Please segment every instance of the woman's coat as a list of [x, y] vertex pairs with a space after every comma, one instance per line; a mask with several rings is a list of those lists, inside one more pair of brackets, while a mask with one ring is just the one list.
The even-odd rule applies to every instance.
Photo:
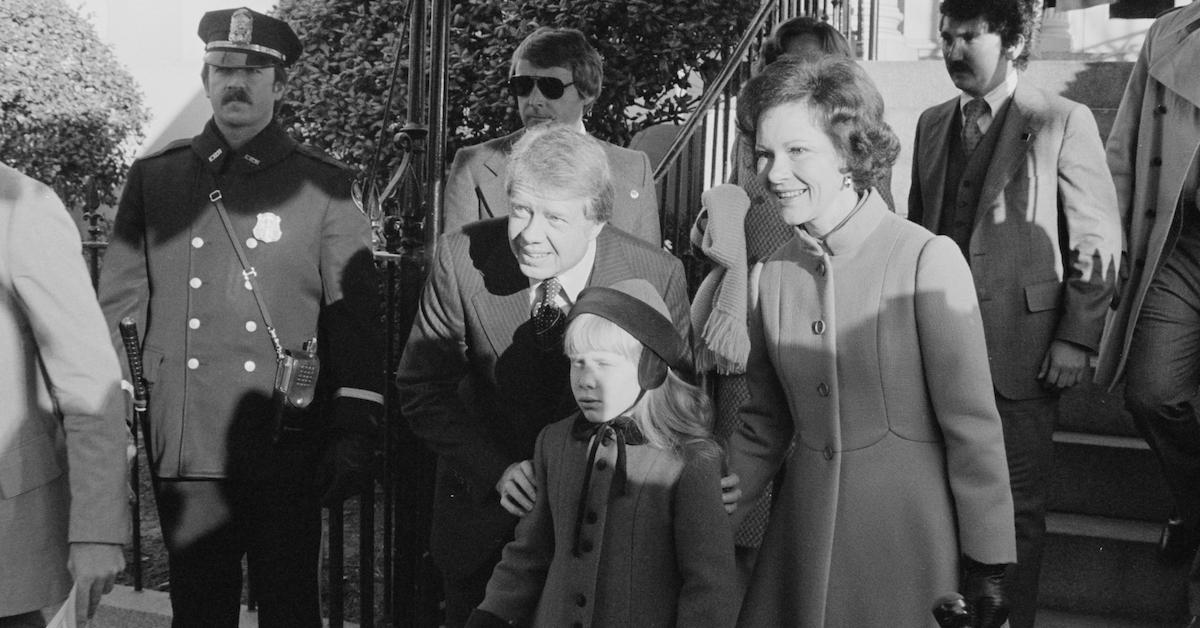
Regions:
[[1013, 510], [1000, 420], [996, 409], [979, 311], [969, 269], [954, 242], [894, 216], [873, 191], [856, 215], [821, 242], [802, 231], [755, 270], [752, 280], [751, 351], [747, 375], [753, 399], [742, 410], [743, 425], [729, 441], [730, 469], [743, 479], [743, 504], [752, 503], [785, 461], [784, 477], [739, 620], [740, 626], [935, 626], [930, 610], [937, 597], [958, 589], [958, 559], [962, 553], [985, 563], [1015, 562]]

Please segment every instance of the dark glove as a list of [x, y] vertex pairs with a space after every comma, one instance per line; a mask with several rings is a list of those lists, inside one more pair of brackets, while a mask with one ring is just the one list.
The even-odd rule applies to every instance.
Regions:
[[514, 622], [509, 622], [490, 612], [477, 608], [469, 616], [464, 628], [509, 628], [517, 624]]
[[973, 617], [972, 628], [1000, 628], [1008, 618], [1010, 604], [1005, 580], [1006, 564], [984, 564], [964, 555], [962, 559], [962, 592]]
[[375, 476], [376, 462], [375, 439], [365, 434], [349, 432], [332, 432], [332, 438], [323, 452], [317, 468], [317, 488], [322, 506], [335, 507], [345, 500], [369, 490]]

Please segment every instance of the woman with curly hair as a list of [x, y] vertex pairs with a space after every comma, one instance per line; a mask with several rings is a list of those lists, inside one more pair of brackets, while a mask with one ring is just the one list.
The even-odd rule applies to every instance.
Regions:
[[[739, 618], [740, 626], [933, 626], [932, 603], [948, 591], [961, 590], [976, 615], [976, 626], [999, 627], [1006, 615], [1002, 576], [1004, 565], [1015, 560], [1013, 513], [1001, 425], [994, 401], [981, 320], [970, 272], [956, 244], [890, 212], [873, 186], [896, 159], [900, 143], [883, 119], [882, 98], [863, 70], [850, 60], [830, 58], [812, 64], [784, 57], [747, 82], [739, 99], [738, 122], [754, 143], [760, 178], [780, 203], [780, 215], [793, 229], [793, 237], [752, 270], [750, 285], [750, 352], [746, 371], [751, 400], [740, 409], [741, 425], [728, 441], [729, 467], [742, 478], [743, 503], [753, 503], [782, 466], [782, 481]], [[744, 509], [733, 513], [735, 530]]]

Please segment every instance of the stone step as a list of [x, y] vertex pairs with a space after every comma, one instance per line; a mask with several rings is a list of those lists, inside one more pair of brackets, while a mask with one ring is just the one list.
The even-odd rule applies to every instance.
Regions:
[[1157, 460], [1146, 444], [1139, 438], [1059, 431], [1055, 435], [1055, 466], [1050, 488], [1050, 507], [1052, 511], [1159, 523], [1165, 521], [1171, 510], [1171, 503]]
[[[1041, 607], [1060, 612], [1109, 618], [1114, 621], [1158, 622], [1145, 625], [1183, 625], [1187, 618], [1186, 575], [1188, 566], [1166, 567], [1156, 559], [1155, 549], [1159, 528], [1155, 523], [1051, 512], [1047, 521], [1047, 535], [1039, 594]], [[1102, 623], [1096, 626], [1125, 625]]]

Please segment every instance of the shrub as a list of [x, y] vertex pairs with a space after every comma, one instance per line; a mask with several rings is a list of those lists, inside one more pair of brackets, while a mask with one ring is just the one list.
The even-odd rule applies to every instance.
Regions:
[[147, 117], [139, 91], [130, 75], [121, 68], [111, 50], [98, 39], [92, 27], [62, 0], [3, 0], [0, 4], [0, 160], [55, 188], [69, 208], [83, 205], [89, 177], [101, 202], [113, 204]]
[[[513, 102], [504, 89], [512, 53], [522, 39], [540, 25], [569, 26], [584, 31], [605, 59], [604, 86], [585, 125], [596, 136], [624, 146], [637, 130], [656, 123], [678, 121], [695, 105], [695, 95], [687, 91], [691, 72], [710, 79], [718, 71], [759, 4], [751, 0], [460, 0], [452, 2], [448, 79], [448, 160], [457, 148], [509, 133], [521, 127]], [[397, 36], [407, 39], [406, 3], [353, 0], [281, 0], [277, 14], [291, 23], [305, 43], [305, 54], [296, 66], [288, 104], [281, 110], [281, 120], [301, 139], [321, 147], [349, 162], [365, 169], [373, 152], [386, 99]], [[403, 112], [408, 74], [403, 66], [397, 80], [397, 95], [384, 152], [385, 163], [393, 165], [399, 161], [390, 138], [410, 116]], [[400, 53], [406, 67], [407, 48]]]

